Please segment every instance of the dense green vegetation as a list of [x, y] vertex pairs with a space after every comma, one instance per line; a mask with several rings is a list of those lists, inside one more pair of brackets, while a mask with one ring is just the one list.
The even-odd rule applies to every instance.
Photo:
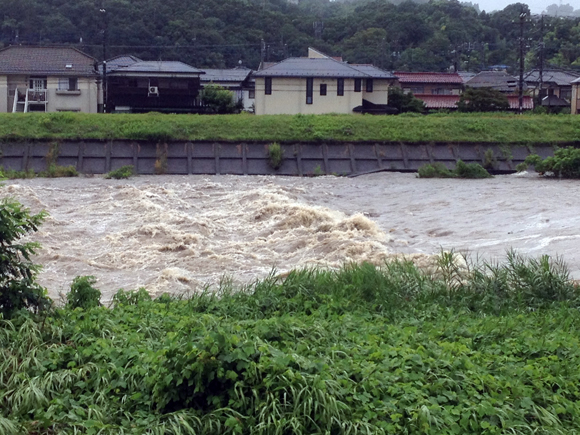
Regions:
[[[108, 56], [131, 54], [147, 60], [181, 60], [198, 67], [235, 67], [240, 59], [248, 67], [257, 68], [261, 59], [273, 61], [289, 56], [304, 56], [308, 46], [314, 46], [352, 62], [373, 63], [386, 69], [403, 70], [445, 70], [454, 65], [462, 70], [477, 71], [490, 65], [505, 64], [517, 71], [519, 29], [513, 24], [528, 7], [518, 2], [496, 12], [481, 12], [471, 4], [450, 0], [414, 1], [357, 0], [353, 1], [305, 0], [293, 5], [286, 0], [61, 0], [0, 0], [0, 45], [17, 43], [38, 44], [72, 44], [102, 60], [103, 29], [107, 26]], [[558, 17], [545, 17], [543, 38], [538, 23], [526, 22], [524, 37], [528, 43], [526, 61], [528, 69], [539, 65], [539, 47], [543, 41], [546, 64], [562, 67], [580, 67], [580, 18], [562, 18], [566, 13], [579, 14], [571, 8], [552, 12]]]
[[79, 294], [94, 302], [92, 279], [75, 280], [76, 293], [67, 306], [35, 316], [25, 312], [9, 321], [0, 321], [0, 433], [175, 434], [483, 434], [574, 433], [580, 430], [580, 310], [580, 290], [570, 282], [564, 266], [545, 257], [532, 262], [511, 254], [504, 266], [487, 265], [467, 271], [454, 262], [452, 254], [443, 254], [436, 275], [429, 276], [407, 263], [391, 263], [379, 269], [367, 264], [348, 266], [339, 271], [296, 271], [283, 278], [272, 276], [236, 293], [225, 281], [219, 290], [182, 298], [161, 297], [152, 301], [145, 290], [117, 293], [110, 308], [82, 304]]
[[60, 113], [44, 114], [0, 114], [0, 141], [19, 141], [31, 139], [123, 139], [165, 141], [174, 139], [193, 140], [304, 141], [332, 140], [337, 141], [476, 142], [515, 143], [529, 144], [538, 143], [549, 143], [558, 144], [580, 140], [580, 117], [568, 115], [552, 116], [547, 115], [473, 114], [448, 114], [421, 116], [413, 113], [390, 117], [363, 115], [297, 115], [255, 116], [246, 114], [213, 116], [209, 115], [116, 114], [108, 115]]
[[572, 147], [560, 148], [555, 151], [554, 156], [550, 156], [544, 159], [536, 154], [529, 155], [517, 170], [525, 170], [529, 165], [533, 166], [536, 171], [546, 176], [552, 176], [564, 178], [580, 178], [580, 150]]
[[477, 163], [466, 163], [461, 160], [457, 160], [456, 167], [452, 170], [448, 169], [443, 163], [438, 162], [421, 166], [418, 170], [418, 178], [465, 178], [472, 179], [491, 178], [492, 176], [487, 170]]

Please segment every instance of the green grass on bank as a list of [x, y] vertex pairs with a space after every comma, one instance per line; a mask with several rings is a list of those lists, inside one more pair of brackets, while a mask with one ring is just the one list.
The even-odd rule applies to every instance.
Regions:
[[297, 271], [282, 279], [273, 276], [237, 293], [224, 283], [220, 291], [183, 298], [161, 297], [152, 301], [146, 292], [118, 292], [111, 308], [60, 308], [41, 318], [25, 315], [0, 323], [0, 434], [263, 434], [571, 434], [580, 432], [580, 289], [569, 281], [565, 267], [546, 258], [527, 261], [512, 254], [503, 266], [483, 265], [467, 273], [444, 255], [436, 277], [426, 276], [411, 264], [397, 263], [378, 269], [370, 265], [349, 266], [337, 272]]
[[521, 116], [506, 114], [451, 114], [383, 116], [357, 115], [337, 115], [255, 116], [247, 114], [210, 116], [206, 115], [118, 114], [30, 113], [26, 114], [0, 114], [0, 141], [17, 141], [31, 139], [124, 139], [160, 141], [175, 140], [313, 141], [326, 140], [338, 141], [471, 142], [516, 143], [530, 144], [537, 143], [562, 143], [580, 141], [580, 116], [568, 115], [527, 115]]

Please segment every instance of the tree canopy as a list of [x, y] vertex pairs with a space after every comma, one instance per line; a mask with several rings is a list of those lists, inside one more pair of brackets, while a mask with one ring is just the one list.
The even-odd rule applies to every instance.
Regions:
[[[528, 5], [515, 3], [500, 11], [488, 13], [469, 3], [461, 3], [455, 0], [422, 0], [414, 1], [356, 0], [350, 1], [302, 0], [297, 4], [282, 0], [33, 0], [0, 0], [0, 46], [17, 43], [32, 44], [71, 44], [99, 59], [103, 56], [103, 35], [107, 33], [108, 57], [129, 53], [147, 60], [180, 60], [199, 67], [234, 67], [240, 60], [248, 67], [256, 69], [261, 60], [277, 61], [289, 56], [304, 56], [309, 45], [351, 62], [372, 63], [385, 69], [406, 70], [444, 71], [455, 65], [461, 70], [478, 71], [494, 64], [504, 64], [517, 69], [519, 28], [514, 23], [522, 12], [529, 13]], [[580, 68], [580, 17], [545, 16], [543, 29], [533, 18], [526, 19], [525, 30], [528, 68], [536, 67], [538, 63], [540, 42], [544, 41], [546, 65]]]

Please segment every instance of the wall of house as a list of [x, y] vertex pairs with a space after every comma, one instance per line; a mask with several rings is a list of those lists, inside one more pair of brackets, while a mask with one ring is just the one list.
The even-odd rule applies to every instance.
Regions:
[[[354, 92], [354, 79], [345, 79], [344, 96], [337, 96], [337, 78], [315, 78], [313, 88], [313, 104], [306, 104], [306, 78], [272, 78], [272, 95], [265, 95], [265, 79], [257, 76], [255, 94], [255, 111], [257, 115], [272, 114], [313, 114], [336, 113], [352, 113], [353, 108], [362, 104], [363, 92]], [[320, 96], [320, 84], [327, 84], [327, 96]]]
[[[9, 111], [8, 108], [9, 107], [8, 102], [8, 83], [7, 76], [0, 76], [0, 113], [4, 113]], [[10, 112], [11, 110], [11, 106], [10, 106]]]
[[576, 84], [573, 84], [572, 87], [571, 113], [574, 114], [580, 114], [580, 83]]
[[373, 79], [373, 93], [366, 92], [366, 86], [363, 79], [363, 94], [362, 98], [372, 103], [377, 104], [388, 104], [388, 98], [389, 80]]
[[97, 113], [98, 103], [98, 92], [96, 79], [92, 78], [78, 78], [78, 88], [80, 92], [70, 91], [58, 91], [59, 81], [59, 77], [48, 77], [47, 83], [48, 93], [47, 98], [48, 102], [47, 107], [47, 112], [70, 111], [77, 111], [87, 113]]
[[12, 112], [13, 109], [14, 97], [17, 88], [23, 93], [28, 87], [28, 77], [26, 76], [15, 75], [11, 75], [7, 77], [7, 86], [8, 90], [7, 101], [8, 101], [7, 112]]

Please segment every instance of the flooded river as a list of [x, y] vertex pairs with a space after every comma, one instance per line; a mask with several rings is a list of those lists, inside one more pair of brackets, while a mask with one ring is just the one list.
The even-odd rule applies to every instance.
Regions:
[[1, 195], [14, 197], [35, 211], [46, 210], [50, 214], [34, 238], [43, 246], [34, 260], [44, 266], [38, 278], [53, 297], [67, 291], [73, 278], [79, 275], [94, 275], [106, 301], [118, 288], [133, 289], [144, 286], [152, 293], [196, 291], [225, 277], [238, 282], [248, 282], [267, 275], [274, 269], [280, 273], [299, 267], [320, 265], [334, 268], [351, 261], [368, 261], [379, 264], [395, 253], [411, 254], [419, 262], [442, 249], [453, 249], [471, 258], [500, 259], [510, 247], [528, 256], [562, 256], [569, 265], [574, 278], [580, 278], [580, 185], [579, 181], [541, 179], [535, 175], [501, 176], [484, 180], [418, 180], [414, 174], [378, 173], [354, 178], [321, 177], [309, 178], [243, 176], [141, 176], [128, 180], [106, 180], [100, 177], [68, 179], [36, 179], [5, 182]]

